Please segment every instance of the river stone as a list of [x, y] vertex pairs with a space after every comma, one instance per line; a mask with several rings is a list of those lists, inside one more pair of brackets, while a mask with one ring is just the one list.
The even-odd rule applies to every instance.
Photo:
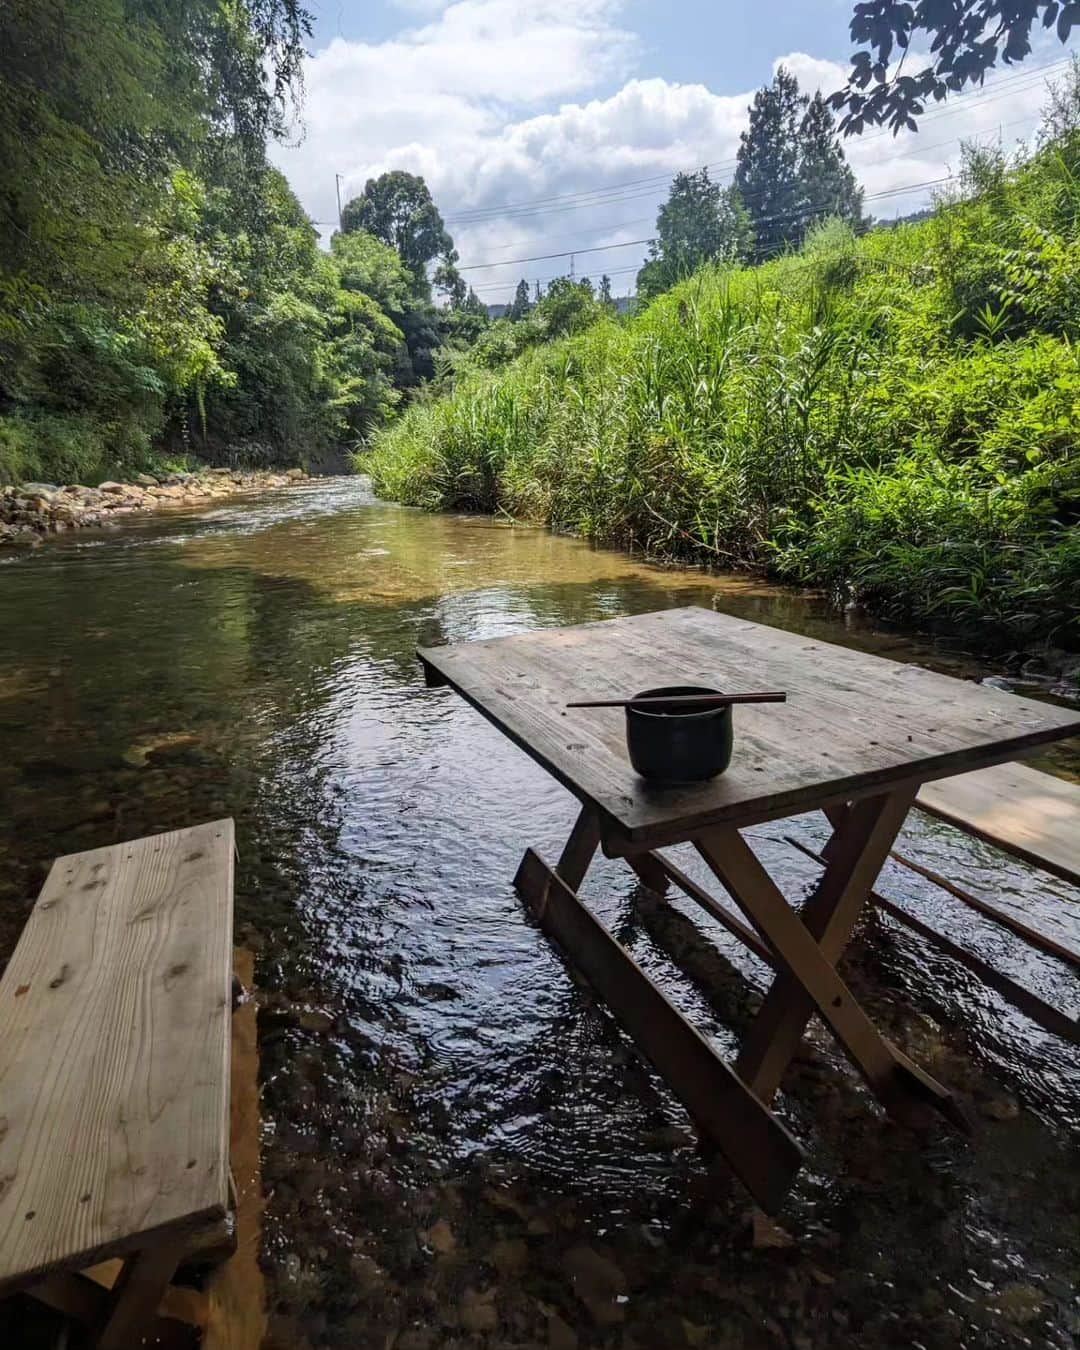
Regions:
[[549, 1312], [548, 1317], [548, 1344], [549, 1350], [578, 1350], [579, 1339], [575, 1331], [555, 1312]]
[[494, 1332], [498, 1325], [498, 1314], [495, 1302], [497, 1290], [493, 1287], [482, 1291], [471, 1288], [466, 1289], [459, 1310], [460, 1324], [467, 1330], [474, 1333]]
[[150, 474], [144, 473], [140, 473], [135, 476], [135, 483], [147, 487], [157, 486], [158, 480]]
[[1046, 1295], [1040, 1290], [1030, 1284], [1019, 1282], [1012, 1282], [1003, 1286], [991, 1299], [992, 1306], [1002, 1315], [1003, 1319], [1015, 1325], [1023, 1325], [1038, 1320], [1047, 1301]]
[[624, 1305], [628, 1295], [628, 1283], [621, 1269], [610, 1259], [586, 1244], [581, 1244], [570, 1249], [565, 1255], [563, 1264], [574, 1291], [598, 1325], [610, 1325], [624, 1321], [625, 1316]]
[[106, 494], [115, 495], [122, 495], [126, 493], [128, 489], [126, 485], [112, 480], [107, 480], [99, 485], [99, 491]]

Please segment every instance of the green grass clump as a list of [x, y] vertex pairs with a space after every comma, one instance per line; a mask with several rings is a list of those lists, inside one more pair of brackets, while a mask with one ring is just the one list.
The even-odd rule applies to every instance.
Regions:
[[969, 161], [963, 195], [923, 222], [856, 238], [834, 222], [813, 233], [800, 253], [749, 269], [705, 269], [623, 324], [605, 318], [582, 334], [529, 351], [502, 371], [467, 371], [444, 399], [417, 405], [377, 439], [367, 465], [379, 494], [432, 509], [496, 510], [660, 557], [760, 569], [794, 583], [825, 586], [905, 621], [941, 620], [999, 642], [1047, 638], [1080, 644], [1080, 319], [1080, 133], [1069, 129], [1018, 164], [986, 156]]

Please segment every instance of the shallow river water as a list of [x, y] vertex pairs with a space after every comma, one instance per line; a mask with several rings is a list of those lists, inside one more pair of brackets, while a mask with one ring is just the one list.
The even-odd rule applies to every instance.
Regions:
[[[1040, 1029], [892, 919], [874, 918], [851, 950], [846, 975], [892, 1037], [970, 1102], [975, 1136], [907, 1133], [884, 1120], [822, 1033], [786, 1082], [779, 1108], [809, 1157], [776, 1227], [755, 1224], [746, 1194], [700, 1152], [686, 1115], [527, 917], [510, 884], [525, 844], [554, 853], [576, 813], [571, 797], [448, 690], [424, 689], [414, 647], [695, 603], [972, 678], [973, 662], [896, 634], [846, 630], [819, 602], [748, 580], [657, 568], [541, 531], [474, 517], [433, 517], [374, 501], [360, 480], [324, 480], [192, 515], [144, 518], [109, 534], [82, 533], [0, 561], [0, 959], [7, 958], [51, 857], [229, 813], [238, 826], [237, 939], [257, 953], [270, 1346], [391, 1350], [610, 1347], [1072, 1346], [1080, 1332], [1080, 1050]], [[723, 1049], [734, 1046], [766, 983], [763, 968], [688, 906], [652, 902], [625, 866], [604, 862], [585, 886], [587, 899], [670, 996]], [[921, 817], [905, 830], [906, 850], [926, 864], [1080, 942], [1080, 895]], [[880, 888], [1075, 1016], [1080, 1009], [1076, 977], [905, 871], [889, 865]], [[798, 901], [818, 871], [784, 836], [820, 846], [825, 822], [811, 815], [751, 831], [754, 845]], [[1045, 764], [1069, 772], [1068, 748]]]

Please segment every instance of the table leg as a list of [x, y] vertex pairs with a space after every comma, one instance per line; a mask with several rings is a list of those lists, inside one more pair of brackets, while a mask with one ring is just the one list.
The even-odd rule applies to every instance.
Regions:
[[771, 1213], [778, 1209], [802, 1160], [802, 1150], [784, 1127], [674, 1006], [602, 924], [585, 907], [564, 879], [530, 849], [517, 872], [514, 885], [548, 934], [558, 942], [570, 964], [582, 974], [691, 1113], [705, 1137], [716, 1146], [761, 1207]]
[[921, 1118], [918, 1106], [928, 1100], [956, 1119], [952, 1095], [881, 1036], [834, 970], [913, 798], [913, 791], [899, 790], [852, 806], [835, 833], [828, 870], [800, 916], [792, 909], [741, 835], [734, 829], [712, 829], [695, 841], [700, 853], [777, 956], [782, 967], [743, 1046], [736, 1069], [763, 1102], [771, 1100], [815, 1010], [824, 1018], [855, 1064], [890, 1112], [905, 1120]]
[[600, 841], [599, 822], [595, 811], [588, 807], [582, 806], [555, 870], [570, 889], [575, 891], [580, 887], [597, 851]]
[[186, 1249], [173, 1243], [141, 1251], [125, 1261], [124, 1268], [114, 1289], [110, 1308], [97, 1342], [99, 1350], [128, 1350], [141, 1344], [151, 1328], [160, 1303]]

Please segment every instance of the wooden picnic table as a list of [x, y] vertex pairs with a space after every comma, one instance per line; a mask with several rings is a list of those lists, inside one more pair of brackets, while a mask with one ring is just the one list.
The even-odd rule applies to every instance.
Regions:
[[[812, 1015], [819, 1015], [890, 1115], [917, 1124], [932, 1105], [958, 1124], [965, 1118], [952, 1094], [880, 1034], [837, 972], [838, 963], [910, 807], [924, 783], [1017, 758], [1036, 747], [1080, 732], [1080, 714], [770, 627], [694, 607], [419, 650], [428, 684], [448, 684], [578, 797], [582, 809], [554, 868], [528, 849], [514, 883], [541, 923], [593, 985], [765, 1210], [777, 1209], [801, 1160], [801, 1149], [769, 1107]], [[731, 1068], [584, 906], [576, 894], [598, 849], [627, 861], [647, 886], [662, 892], [672, 881], [774, 967], [776, 976]], [[674, 685], [788, 690], [786, 704], [739, 707], [735, 712], [735, 752], [727, 773], [706, 783], [665, 786], [639, 779], [627, 758], [623, 713], [612, 709], [566, 709], [569, 701], [630, 696], [646, 688]], [[822, 809], [832, 825], [823, 876], [800, 912], [793, 909], [741, 833], [746, 827]], [[679, 842], [692, 844], [745, 917], [742, 921], [656, 850]]]

